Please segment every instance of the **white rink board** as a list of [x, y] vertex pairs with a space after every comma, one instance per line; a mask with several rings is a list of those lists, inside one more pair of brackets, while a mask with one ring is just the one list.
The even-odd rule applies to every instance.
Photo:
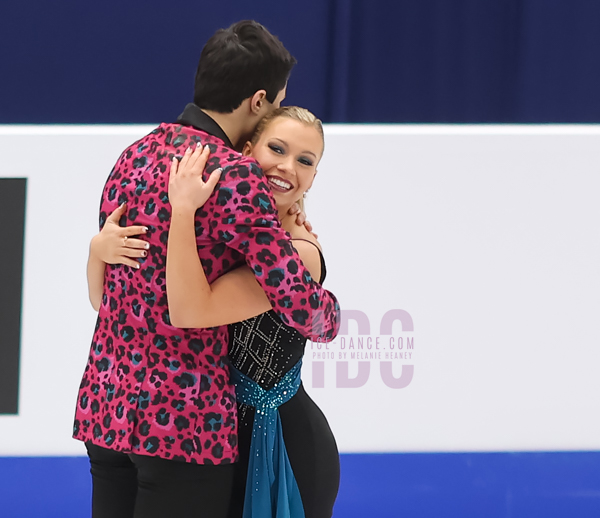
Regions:
[[[353, 323], [327, 350], [308, 343], [303, 375], [306, 387], [328, 417], [342, 452], [591, 450], [600, 449], [600, 415], [598, 411], [600, 348], [600, 203], [600, 128], [595, 126], [330, 126], [326, 127], [326, 153], [308, 200], [307, 212], [321, 239], [329, 269], [326, 286], [338, 296], [343, 308], [362, 315], [370, 330]], [[85, 449], [70, 437], [77, 389], [86, 360], [96, 316], [86, 300], [85, 267], [89, 239], [96, 231], [100, 193], [110, 169], [123, 148], [152, 128], [148, 126], [0, 126], [1, 177], [28, 177], [19, 416], [0, 416], [0, 455], [81, 455]], [[392, 374], [399, 377], [402, 365], [413, 365], [414, 376], [405, 388], [390, 388], [381, 380], [381, 359], [361, 358], [364, 385], [354, 388], [344, 387], [344, 365], [353, 379], [359, 371], [359, 360], [350, 360], [350, 353], [390, 354], [390, 337], [402, 339], [404, 359], [391, 359]], [[395, 322], [390, 334], [379, 328], [383, 314], [399, 308], [412, 317], [413, 332]], [[313, 381], [313, 368], [324, 369]], [[365, 349], [356, 348], [361, 338]]]

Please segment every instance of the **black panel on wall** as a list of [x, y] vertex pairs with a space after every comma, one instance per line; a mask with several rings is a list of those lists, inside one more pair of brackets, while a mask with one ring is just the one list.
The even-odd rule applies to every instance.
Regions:
[[0, 178], [0, 414], [18, 414], [19, 367], [21, 332], [21, 322], [23, 263], [26, 187], [26, 178]]

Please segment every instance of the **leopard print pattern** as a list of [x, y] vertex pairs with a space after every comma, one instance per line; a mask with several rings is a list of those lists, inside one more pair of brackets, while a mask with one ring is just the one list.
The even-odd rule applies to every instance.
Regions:
[[170, 216], [168, 197], [168, 178], [171, 159], [199, 143], [210, 146], [211, 154], [205, 175], [220, 167], [223, 171], [215, 192], [196, 216], [197, 249], [209, 282], [246, 261], [253, 270], [280, 318], [311, 339], [332, 340], [339, 329], [339, 306], [334, 296], [312, 280], [280, 225], [271, 192], [257, 163], [226, 147], [222, 140], [191, 127], [174, 124], [163, 124], [125, 150], [110, 174], [103, 192], [100, 211], [100, 228], [108, 215], [122, 203], [127, 203], [127, 212], [120, 225], [144, 225], [149, 229], [144, 237], [150, 244], [147, 257], [139, 260], [140, 269], [121, 265], [107, 266], [103, 297], [86, 367], [79, 390], [73, 434], [74, 438], [114, 450], [202, 464], [224, 464], [237, 460], [236, 406], [233, 386], [229, 382], [227, 350], [228, 334], [226, 326], [203, 329], [177, 329], [170, 324], [165, 286], [165, 262]]

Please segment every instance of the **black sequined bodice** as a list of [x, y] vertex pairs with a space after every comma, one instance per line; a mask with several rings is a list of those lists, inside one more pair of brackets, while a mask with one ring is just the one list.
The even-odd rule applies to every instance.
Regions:
[[306, 338], [292, 328], [285, 325], [273, 310], [267, 312], [247, 320], [230, 325], [229, 357], [232, 365], [237, 369], [258, 383], [262, 388], [269, 390], [302, 358], [306, 342]]
[[[229, 325], [229, 357], [232, 365], [241, 372], [255, 381], [264, 389], [269, 390], [303, 357], [306, 342], [306, 338], [294, 329], [284, 324], [273, 310], [272, 310], [252, 318]], [[321, 264], [321, 276], [319, 282], [323, 284], [326, 274], [326, 269], [323, 255], [319, 249]]]

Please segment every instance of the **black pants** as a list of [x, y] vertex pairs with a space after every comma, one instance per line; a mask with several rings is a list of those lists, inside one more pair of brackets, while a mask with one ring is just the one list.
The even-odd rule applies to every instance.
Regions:
[[218, 465], [202, 465], [168, 460], [156, 457], [128, 454], [113, 451], [87, 443], [88, 455], [90, 459], [93, 485], [92, 506], [92, 518], [240, 518], [242, 513], [243, 495], [232, 495], [233, 482], [237, 467], [236, 464]]

